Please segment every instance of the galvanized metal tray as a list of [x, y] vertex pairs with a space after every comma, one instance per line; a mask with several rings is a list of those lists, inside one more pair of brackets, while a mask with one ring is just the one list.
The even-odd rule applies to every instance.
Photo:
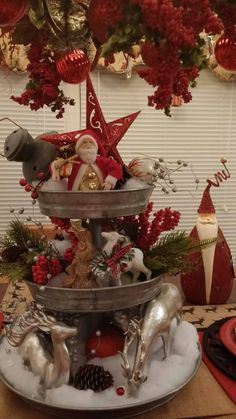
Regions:
[[195, 375], [201, 363], [201, 350], [199, 344], [199, 356], [189, 376], [179, 385], [170, 391], [155, 398], [152, 398], [147, 400], [126, 405], [114, 406], [111, 408], [103, 408], [94, 406], [86, 407], [81, 406], [80, 409], [68, 407], [68, 408], [54, 404], [48, 404], [44, 401], [33, 398], [19, 391], [8, 382], [5, 377], [1, 376], [1, 379], [6, 386], [26, 402], [35, 408], [40, 410], [43, 412], [63, 418], [68, 419], [119, 419], [123, 419], [142, 414], [159, 407], [169, 401], [179, 393]]
[[40, 191], [38, 201], [41, 213], [48, 216], [52, 216], [62, 218], [96, 219], [109, 218], [137, 214], [143, 212], [146, 208], [153, 190], [153, 186], [149, 186], [142, 189], [124, 190], [117, 190], [107, 191], [103, 190], [88, 192], [81, 192], [65, 191], [61, 192], [51, 191]]
[[25, 281], [33, 297], [38, 303], [42, 304], [49, 310], [71, 313], [82, 312], [103, 312], [119, 310], [130, 307], [133, 307], [144, 303], [152, 299], [160, 292], [162, 281], [164, 276], [162, 275], [147, 281], [119, 286], [90, 289], [79, 289], [61, 288], [45, 286], [40, 286], [37, 284], [29, 281]]

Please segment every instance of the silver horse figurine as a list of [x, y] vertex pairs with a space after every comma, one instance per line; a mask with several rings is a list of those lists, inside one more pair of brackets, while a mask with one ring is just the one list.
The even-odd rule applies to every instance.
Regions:
[[[164, 352], [164, 358], [168, 357], [170, 350], [170, 329], [172, 320], [176, 318], [178, 324], [180, 324], [182, 312], [182, 298], [180, 292], [176, 286], [172, 284], [163, 284], [160, 294], [149, 302], [146, 307], [144, 318], [140, 320], [135, 319], [131, 319], [127, 330], [123, 352], [120, 353], [123, 361], [122, 367], [124, 376], [128, 379], [129, 392], [134, 395], [140, 386], [147, 378], [143, 373], [144, 368], [151, 344], [155, 338], [160, 336], [163, 342]], [[131, 368], [128, 356], [128, 348], [137, 336], [136, 351], [133, 366]]]
[[[64, 384], [68, 384], [70, 375], [70, 356], [65, 341], [68, 338], [77, 335], [77, 328], [69, 326], [63, 323], [57, 322], [55, 318], [45, 314], [42, 310], [29, 311], [23, 314], [16, 324], [10, 329], [6, 331], [6, 336], [10, 344], [19, 348], [19, 352], [24, 361], [27, 361], [32, 371], [41, 378], [41, 382], [44, 389], [58, 387]], [[52, 359], [43, 347], [37, 334], [40, 330], [50, 334], [53, 348], [53, 357]]]

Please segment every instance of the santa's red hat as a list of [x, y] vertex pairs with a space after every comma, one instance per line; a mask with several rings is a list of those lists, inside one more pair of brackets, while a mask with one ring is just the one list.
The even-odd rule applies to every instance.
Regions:
[[210, 186], [208, 185], [205, 189], [203, 193], [202, 199], [198, 210], [198, 213], [202, 214], [206, 214], [206, 213], [210, 214], [214, 214], [215, 213], [215, 209], [210, 195]]
[[85, 139], [91, 139], [96, 147], [96, 148], [100, 155], [104, 156], [106, 155], [104, 147], [101, 144], [98, 137], [94, 131], [90, 130], [84, 130], [83, 132], [76, 135], [75, 138], [76, 142], [75, 145], [75, 149], [76, 153], [77, 151]]

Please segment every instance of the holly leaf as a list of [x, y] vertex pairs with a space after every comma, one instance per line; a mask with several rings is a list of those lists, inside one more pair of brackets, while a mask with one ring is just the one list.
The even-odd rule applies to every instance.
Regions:
[[42, 28], [45, 23], [45, 20], [44, 9], [42, 0], [31, 0], [31, 7], [28, 13], [28, 16], [31, 23], [39, 30]]
[[30, 21], [28, 16], [25, 16], [17, 25], [13, 33], [12, 38], [13, 44], [20, 44], [27, 45], [33, 42], [38, 35], [38, 31], [34, 25]]

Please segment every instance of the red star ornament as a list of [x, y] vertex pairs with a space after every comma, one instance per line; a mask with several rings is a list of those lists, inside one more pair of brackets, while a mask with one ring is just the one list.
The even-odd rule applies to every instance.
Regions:
[[86, 125], [87, 129], [91, 129], [96, 132], [100, 139], [102, 144], [106, 151], [107, 156], [111, 156], [119, 163], [123, 165], [124, 163], [116, 147], [130, 126], [139, 114], [141, 112], [139, 111], [124, 117], [118, 119], [108, 123], [106, 122], [102, 111], [96, 95], [91, 81], [88, 76], [86, 87]]
[[123, 165], [124, 163], [116, 147], [130, 126], [139, 114], [139, 111], [108, 123], [106, 122], [90, 78], [88, 76], [86, 86], [86, 129], [78, 130], [60, 134], [46, 134], [41, 136], [41, 140], [47, 141], [58, 147], [64, 146], [76, 142], [75, 136], [89, 129], [93, 130], [98, 136], [101, 143], [105, 150], [107, 157], [111, 156], [119, 163]]
[[43, 140], [49, 142], [53, 144], [58, 148], [71, 144], [76, 142], [75, 136], [78, 134], [82, 133], [84, 130], [75, 130], [77, 131], [73, 131], [60, 134], [55, 133], [53, 134], [45, 134], [40, 137]]

